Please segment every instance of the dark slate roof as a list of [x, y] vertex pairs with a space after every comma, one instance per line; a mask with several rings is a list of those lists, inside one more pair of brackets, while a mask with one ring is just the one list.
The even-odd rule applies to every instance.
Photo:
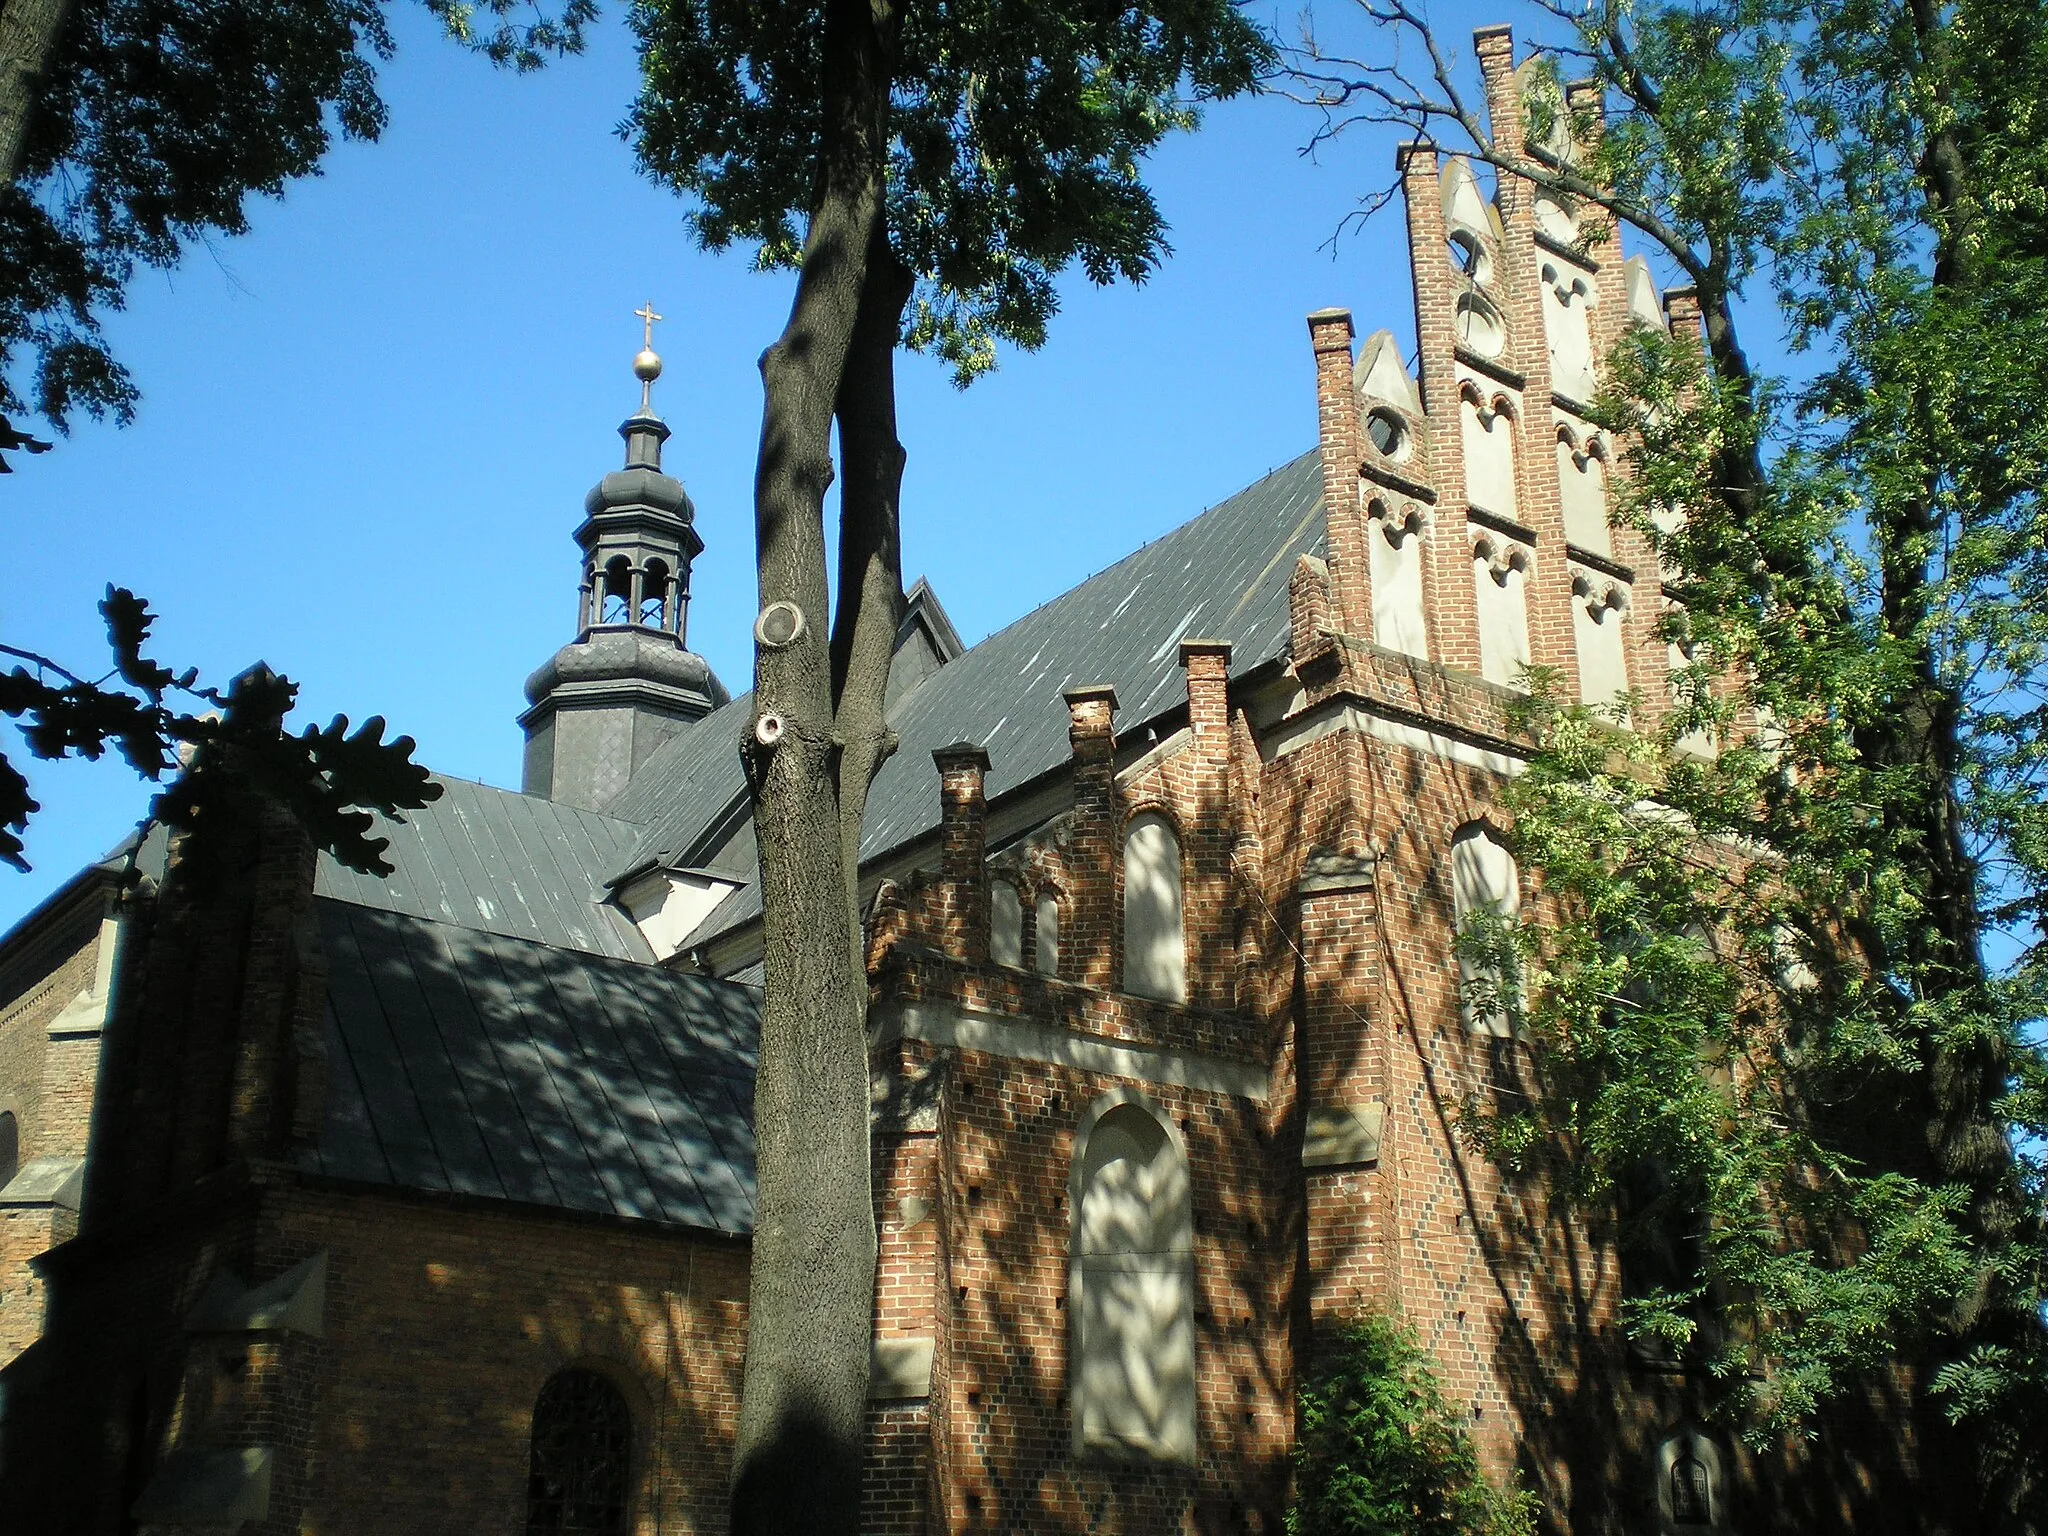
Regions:
[[602, 901], [605, 878], [622, 862], [641, 835], [641, 829], [597, 813], [464, 780], [437, 776], [443, 797], [398, 823], [381, 817], [376, 832], [391, 839], [385, 855], [396, 868], [387, 879], [356, 873], [323, 854], [316, 877], [316, 893], [362, 906], [620, 959], [652, 960], [652, 953], [627, 915]]
[[[1319, 456], [1311, 451], [976, 645], [898, 701], [890, 716], [901, 745], [872, 786], [863, 834], [863, 858], [884, 854], [937, 824], [939, 795], [931, 750], [964, 739], [984, 746], [991, 756], [988, 792], [996, 796], [1058, 766], [1070, 753], [1063, 690], [1105, 681], [1118, 688], [1120, 721], [1127, 729], [1185, 701], [1177, 643], [1189, 636], [1233, 641], [1233, 672], [1240, 675], [1285, 651], [1289, 625], [1287, 586], [1298, 554], [1320, 552], [1324, 537]], [[696, 842], [745, 789], [736, 746], [753, 708], [748, 694], [698, 723], [652, 756], [616, 809], [623, 817], [646, 823], [644, 836], [616, 874], [651, 864], [686, 865], [702, 856]], [[698, 931], [701, 936], [721, 932], [759, 911], [752, 886], [735, 893]]]
[[641, 824], [631, 853], [611, 872], [613, 880], [651, 864], [689, 868], [700, 862], [705, 852], [698, 842], [747, 789], [738, 746], [752, 719], [753, 702], [750, 690], [709, 714], [656, 750], [636, 773], [614, 807], [620, 819]]
[[750, 1231], [755, 1190], [751, 1100], [759, 1028], [757, 991], [743, 986], [397, 913], [324, 900], [317, 904], [329, 963], [325, 1123], [305, 1166], [328, 1175], [411, 1189], [450, 1192], [739, 1233]]

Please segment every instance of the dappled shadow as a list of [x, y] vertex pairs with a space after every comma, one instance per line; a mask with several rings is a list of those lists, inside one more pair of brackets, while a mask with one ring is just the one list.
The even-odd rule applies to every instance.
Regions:
[[[586, 1367], [617, 1383], [632, 1413], [630, 1530], [722, 1530], [745, 1335], [754, 995], [742, 989], [409, 917], [310, 900], [312, 869], [278, 866], [304, 885], [196, 912], [168, 886], [156, 934], [110, 1029], [94, 1133], [98, 1201], [86, 1236], [46, 1257], [51, 1295], [45, 1339], [8, 1372], [0, 1441], [0, 1524], [11, 1530], [126, 1532], [134, 1499], [177, 1457], [268, 1447], [269, 1518], [256, 1529], [322, 1533], [522, 1528], [525, 1519], [532, 1413], [543, 1383], [566, 1366]], [[325, 1284], [290, 1320], [248, 1321], [204, 1297], [234, 1299], [318, 1256]], [[166, 1084], [149, 1076], [166, 1055], [179, 1069]], [[164, 1147], [193, 1149], [168, 1168]]]
[[1449, 673], [1372, 650], [1360, 662], [1368, 694], [1394, 706], [1390, 724], [1362, 723], [1298, 749], [1267, 775], [1268, 846], [1282, 857], [1274, 885], [1292, 877], [1283, 852], [1318, 846], [1375, 857], [1372, 898], [1349, 919], [1311, 919], [1301, 898], [1275, 916], [1304, 945], [1339, 944], [1346, 959], [1311, 948], [1288, 959], [1302, 998], [1294, 1073], [1305, 1103], [1384, 1102], [1386, 1119], [1376, 1167], [1306, 1173], [1313, 1244], [1304, 1243], [1295, 1313], [1305, 1361], [1318, 1330], [1370, 1306], [1394, 1309], [1418, 1332], [1495, 1475], [1514, 1470], [1541, 1496], [1552, 1529], [1599, 1530], [1622, 1522], [1623, 1420], [1630, 1411], [1618, 1348], [1611, 1236], [1561, 1197], [1548, 1169], [1510, 1178], [1468, 1145], [1462, 1120], [1528, 1090], [1520, 1047], [1468, 1029], [1459, 1015], [1451, 850], [1458, 828], [1499, 814], [1493, 806], [1503, 720], [1497, 690], [1461, 686]]
[[[1180, 1007], [1008, 968], [952, 962], [917, 943], [926, 922], [939, 932], [949, 904], [907, 892], [878, 974], [878, 1016], [903, 999], [955, 1001], [1078, 1041], [1146, 1053], [1140, 1076], [905, 1039], [898, 1073], [944, 1059], [934, 1137], [934, 1332], [940, 1355], [932, 1396], [934, 1526], [957, 1530], [1266, 1533], [1280, 1530], [1292, 1409], [1286, 1330], [1288, 1225], [1264, 1099], [1160, 1079], [1161, 1061], [1227, 1062], [1249, 1082], [1267, 1082], [1273, 1044], [1236, 953], [1237, 911], [1228, 899], [1243, 807], [1213, 759], [1169, 785], [1126, 784], [1117, 799], [1126, 814], [1170, 810], [1185, 850], [1190, 994], [1223, 1006]], [[1089, 899], [1085, 861], [1010, 851], [1003, 867], [1025, 877], [1068, 902]], [[1091, 930], [1061, 918], [1061, 973], [1114, 970], [1080, 951]], [[1084, 1128], [1160, 1126], [1116, 1158]], [[1076, 1346], [1082, 1327], [1108, 1346], [1083, 1352], [1084, 1401], [1097, 1404], [1075, 1425]], [[1096, 1220], [1076, 1239], [1075, 1199]]]
[[751, 1226], [753, 1187], [751, 1082], [758, 1037], [758, 992], [734, 984], [324, 900], [319, 904], [329, 963], [325, 1110], [319, 1139], [302, 1157], [309, 1168], [338, 1177], [516, 1201], [742, 1233]]

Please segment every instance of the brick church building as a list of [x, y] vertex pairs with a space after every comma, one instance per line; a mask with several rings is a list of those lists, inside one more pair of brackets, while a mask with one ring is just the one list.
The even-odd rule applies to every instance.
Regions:
[[[1464, 1147], [1457, 1115], [1518, 1070], [1507, 1022], [1463, 1005], [1454, 935], [1483, 906], [1540, 922], [1493, 805], [1528, 755], [1505, 710], [1530, 663], [1596, 704], [1633, 691], [1651, 724], [1668, 708], [1672, 600], [1647, 539], [1607, 517], [1616, 448], [1587, 418], [1599, 360], [1630, 325], [1697, 335], [1697, 311], [1582, 213], [1418, 145], [1402, 151], [1420, 366], [1339, 309], [1309, 315], [1301, 383], [1318, 435], [1304, 455], [970, 649], [922, 582], [909, 596], [889, 691], [900, 747], [875, 784], [863, 842], [879, 1241], [867, 1522], [873, 1532], [1278, 1533], [1286, 1507], [1297, 1373], [1325, 1325], [1390, 1307], [1417, 1329], [1493, 1474], [1523, 1479], [1556, 1532], [1661, 1534], [1912, 1528], [1878, 1402], [1856, 1430], [1762, 1458], [1704, 1423], [1700, 1382], [1632, 1354], [1618, 1322], [1623, 1277], [1610, 1230]], [[667, 430], [646, 406], [623, 426], [627, 458], [586, 499], [578, 631], [529, 681], [523, 792], [449, 780], [441, 800], [388, 830], [396, 873], [377, 881], [316, 856], [288, 819], [252, 815], [231, 880], [195, 893], [159, 828], [81, 873], [0, 942], [0, 1524], [16, 1532], [718, 1533], [745, 1343], [760, 903], [739, 741], [754, 716], [686, 645], [694, 508], [661, 461]], [[1523, 120], [1509, 35], [1477, 35], [1496, 133], [1514, 148]]]

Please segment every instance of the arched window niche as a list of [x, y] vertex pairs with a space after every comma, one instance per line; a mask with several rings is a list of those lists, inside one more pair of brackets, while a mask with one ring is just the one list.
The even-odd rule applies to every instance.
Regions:
[[1009, 879], [997, 877], [989, 881], [989, 956], [994, 963], [1020, 968], [1023, 963], [1023, 909], [1018, 885]]
[[1411, 503], [1394, 512], [1381, 498], [1372, 498], [1368, 505], [1368, 523], [1379, 534], [1369, 542], [1375, 644], [1400, 653], [1428, 658], [1421, 556], [1429, 524], [1421, 508]]
[[1612, 557], [1607, 500], [1605, 450], [1596, 433], [1588, 432], [1581, 443], [1568, 425], [1559, 424], [1556, 449], [1562, 511], [1567, 542], [1599, 556]]
[[1589, 309], [1593, 299], [1590, 278], [1579, 270], [1544, 261], [1540, 269], [1544, 314], [1553, 388], [1578, 401], [1591, 401], [1598, 391], [1593, 368], [1593, 350]]
[[1514, 402], [1504, 393], [1489, 398], [1469, 380], [1461, 390], [1460, 411], [1467, 503], [1511, 520], [1518, 515], [1517, 474], [1514, 439], [1516, 423]]
[[1572, 565], [1574, 630], [1582, 703], [1618, 718], [1629, 692], [1625, 619], [1633, 601], [1628, 587], [1598, 570]]
[[1124, 990], [1133, 994], [1175, 1003], [1186, 1002], [1187, 992], [1180, 839], [1170, 821], [1158, 812], [1144, 812], [1133, 818], [1126, 828], [1124, 842], [1123, 896]]
[[1725, 1467], [1718, 1445], [1710, 1438], [1689, 1426], [1666, 1437], [1657, 1447], [1655, 1471], [1659, 1528], [1667, 1536], [1708, 1536], [1729, 1531], [1732, 1527]]
[[1483, 934], [1485, 926], [1513, 925], [1519, 920], [1520, 900], [1519, 872], [1513, 856], [1491, 827], [1478, 821], [1459, 828], [1451, 845], [1451, 877], [1460, 990], [1460, 1015], [1468, 1029], [1479, 1034], [1508, 1039], [1514, 1033], [1509, 1001], [1511, 970], [1495, 958], [1472, 952], [1466, 941], [1469, 935]]
[[1070, 1385], [1074, 1453], [1084, 1457], [1193, 1463], [1197, 1446], [1193, 1310], [1193, 1221], [1186, 1152], [1170, 1119], [1136, 1091], [1118, 1089], [1090, 1106], [1078, 1127], [1070, 1179]]
[[1059, 898], [1052, 890], [1044, 890], [1038, 895], [1035, 905], [1035, 925], [1033, 967], [1038, 974], [1055, 977], [1059, 974]]
[[1473, 527], [1475, 605], [1481, 656], [1481, 672], [1486, 681], [1526, 693], [1528, 686], [1526, 672], [1531, 660], [1527, 618], [1527, 582], [1532, 560], [1529, 548], [1489, 529]]
[[585, 1367], [569, 1367], [550, 1377], [537, 1397], [532, 1420], [526, 1530], [529, 1536], [625, 1536], [628, 1526], [633, 1419], [624, 1394], [604, 1373]]

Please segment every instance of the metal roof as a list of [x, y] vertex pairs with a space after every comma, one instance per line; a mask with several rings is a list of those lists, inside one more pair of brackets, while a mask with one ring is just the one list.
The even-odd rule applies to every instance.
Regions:
[[[1178, 643], [1192, 636], [1233, 642], [1232, 672], [1239, 676], [1286, 650], [1289, 629], [1288, 584], [1297, 555], [1320, 552], [1324, 539], [1319, 456], [1311, 451], [969, 649], [898, 701], [889, 716], [901, 744], [872, 786], [863, 830], [862, 859], [884, 854], [937, 825], [938, 782], [930, 751], [962, 739], [984, 746], [992, 759], [987, 792], [995, 797], [1052, 769], [1070, 756], [1064, 689], [1108, 682], [1119, 690], [1119, 720], [1128, 728], [1185, 702]], [[613, 876], [654, 863], [679, 866], [703, 857], [696, 843], [746, 789], [736, 746], [751, 715], [752, 696], [743, 694], [650, 757], [617, 810], [646, 824], [642, 838]], [[720, 933], [759, 912], [758, 893], [750, 884], [712, 913], [696, 937]]]
[[652, 960], [652, 952], [626, 914], [604, 902], [604, 880], [638, 842], [641, 829], [591, 811], [437, 774], [443, 797], [397, 822], [380, 816], [375, 831], [391, 840], [385, 855], [395, 869], [387, 879], [354, 872], [323, 853], [316, 876], [316, 893], [367, 908], [427, 918], [463, 927], [621, 959]]
[[312, 1171], [379, 1184], [496, 1198], [744, 1234], [751, 1229], [755, 1185], [751, 1108], [758, 1035], [759, 992], [744, 986], [399, 913], [324, 899], [317, 904], [329, 964], [325, 1119], [318, 1145], [302, 1159]]
[[752, 719], [753, 697], [750, 690], [709, 714], [656, 750], [636, 773], [614, 807], [620, 819], [640, 824], [631, 853], [608, 873], [614, 879], [652, 864], [684, 866], [701, 861], [698, 841], [747, 790], [738, 746]]

